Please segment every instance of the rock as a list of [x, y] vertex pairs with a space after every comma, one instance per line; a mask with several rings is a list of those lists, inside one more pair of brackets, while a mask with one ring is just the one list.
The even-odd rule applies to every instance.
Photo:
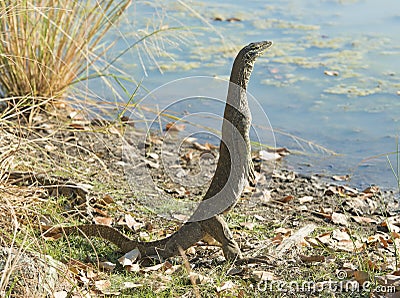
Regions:
[[[52, 297], [57, 285], [60, 283], [60, 272], [66, 272], [66, 266], [63, 264], [55, 260], [50, 256], [32, 252], [25, 251], [21, 251], [15, 248], [0, 247], [0, 271], [3, 272], [2, 278], [6, 277], [3, 281], [3, 289], [11, 290], [11, 295], [21, 297], [36, 297], [47, 296]], [[5, 293], [0, 292], [0, 296], [4, 297]]]

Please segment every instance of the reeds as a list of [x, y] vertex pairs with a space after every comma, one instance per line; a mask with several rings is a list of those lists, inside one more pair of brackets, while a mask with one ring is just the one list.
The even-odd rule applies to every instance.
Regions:
[[105, 34], [129, 5], [130, 0], [104, 0], [90, 1], [68, 0], [12, 0], [10, 1], [0, 1], [0, 93], [2, 98], [62, 98], [69, 86], [75, 81], [87, 75], [89, 67], [110, 48], [99, 46]]

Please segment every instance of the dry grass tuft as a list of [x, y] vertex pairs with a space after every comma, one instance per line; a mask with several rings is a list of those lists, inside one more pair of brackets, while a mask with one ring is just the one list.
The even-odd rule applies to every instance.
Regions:
[[100, 52], [96, 51], [105, 34], [129, 5], [130, 0], [122, 0], [118, 1], [110, 0], [86, 1], [70, 0], [66, 1], [56, 0], [13, 0], [13, 1], [0, 1], [0, 73], [0, 93], [3, 98], [8, 98], [15, 102], [27, 100], [29, 104], [32, 99], [43, 98], [58, 98], [63, 96], [68, 87], [83, 76], [88, 76], [87, 69], [110, 48], [105, 46]]

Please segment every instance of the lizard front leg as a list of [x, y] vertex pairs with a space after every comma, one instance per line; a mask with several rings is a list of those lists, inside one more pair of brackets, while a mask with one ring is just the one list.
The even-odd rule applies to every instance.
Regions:
[[232, 234], [226, 222], [220, 215], [216, 215], [216, 216], [200, 222], [202, 229], [216, 240], [221, 243], [224, 255], [226, 259], [230, 261], [234, 261], [243, 258], [239, 247], [237, 243], [234, 239]]

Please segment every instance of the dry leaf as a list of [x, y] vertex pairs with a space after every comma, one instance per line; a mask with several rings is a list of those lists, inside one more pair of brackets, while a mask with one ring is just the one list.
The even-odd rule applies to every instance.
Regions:
[[380, 190], [381, 189], [377, 186], [371, 186], [367, 188], [362, 191], [363, 193], [368, 194], [374, 194], [379, 192]]
[[64, 291], [56, 291], [58, 292], [54, 292], [53, 297], [56, 298], [67, 298], [69, 294], [68, 292]]
[[177, 220], [181, 222], [183, 222], [187, 221], [190, 217], [188, 215], [182, 214], [173, 214], [172, 217]]
[[257, 215], [254, 215], [254, 218], [260, 221], [266, 221], [266, 218], [262, 217], [264, 216], [259, 215], [255, 214]]
[[46, 151], [50, 152], [54, 151], [58, 149], [57, 147], [52, 145], [46, 144], [44, 147]]
[[140, 259], [140, 251], [136, 248], [128, 252], [123, 256], [118, 259], [119, 263], [123, 266], [131, 266], [139, 257]]
[[164, 263], [161, 263], [156, 265], [143, 268], [143, 270], [144, 272], [157, 271], [162, 269], [164, 265]]
[[399, 239], [400, 238], [400, 234], [396, 232], [391, 232], [391, 236], [395, 239]]
[[104, 211], [98, 208], [95, 207], [93, 208], [94, 212], [95, 212], [103, 216], [104, 217], [108, 217], [108, 215], [107, 211]]
[[341, 194], [345, 194], [349, 196], [355, 197], [355, 196], [359, 195], [359, 192], [355, 189], [345, 185], [341, 185], [343, 186], [339, 186], [339, 191]]
[[367, 281], [369, 281], [369, 276], [368, 272], [362, 271], [354, 271], [354, 276], [356, 281], [361, 285], [362, 285]]
[[96, 225], [97, 224], [111, 226], [113, 221], [113, 219], [109, 217], [94, 217], [94, 219], [93, 219]]
[[339, 74], [339, 72], [338, 71], [326, 70], [324, 72], [325, 75], [330, 76], [338, 76]]
[[243, 268], [239, 267], [233, 267], [229, 269], [226, 274], [229, 276], [232, 276], [240, 274], [244, 271]]
[[140, 271], [141, 269], [139, 264], [137, 263], [133, 263], [135, 264], [129, 265], [124, 267], [127, 272], [131, 272], [136, 273]]
[[282, 148], [277, 148], [271, 149], [269, 150], [275, 152], [281, 155], [282, 156], [286, 156], [290, 154], [290, 150], [284, 147], [280, 147]]
[[331, 219], [333, 223], [345, 226], [348, 226], [347, 216], [341, 213], [339, 213], [333, 212], [331, 218]]
[[240, 226], [247, 228], [249, 230], [253, 230], [255, 226], [255, 224], [251, 222], [243, 222], [239, 224], [241, 225]]
[[332, 238], [339, 241], [346, 240], [350, 240], [350, 235], [345, 231], [338, 229], [336, 229], [332, 231]]
[[386, 218], [388, 219], [384, 221], [379, 225], [379, 229], [380, 231], [389, 232], [389, 231], [392, 232], [400, 233], [400, 230], [399, 223], [396, 222], [396, 218], [390, 217], [392, 218]]
[[144, 223], [138, 222], [129, 214], [125, 214], [125, 222], [128, 228], [133, 229], [135, 231], [137, 231], [144, 227], [145, 225]]
[[95, 287], [102, 292], [109, 288], [111, 286], [111, 282], [108, 280], [99, 280], [95, 281]]
[[131, 282], [124, 282], [122, 288], [123, 289], [129, 289], [141, 287], [145, 286], [143, 284], [139, 284]]
[[86, 272], [91, 271], [94, 269], [92, 265], [90, 264], [86, 264], [80, 261], [74, 259], [70, 259], [67, 264], [69, 270], [73, 271], [73, 272], [75, 271], [70, 269], [73, 269], [82, 270]]
[[357, 266], [352, 263], [348, 262], [345, 262], [342, 267], [344, 269], [356, 270], [357, 268]]
[[193, 153], [194, 153], [191, 149], [190, 151], [183, 155], [182, 157], [186, 162], [190, 162], [193, 158]]
[[320, 245], [320, 241], [319, 243], [316, 239], [309, 237], [305, 237], [304, 239], [307, 243], [313, 247], [319, 247]]
[[182, 269], [182, 265], [172, 265], [171, 263], [171, 267], [167, 268], [164, 272], [165, 274], [170, 275], [176, 272], [179, 272], [177, 271]]
[[272, 200], [271, 191], [269, 190], [262, 190], [262, 191], [253, 195], [253, 196], [257, 196], [261, 198], [260, 199], [261, 203], [266, 204]]
[[101, 200], [107, 205], [107, 204], [111, 204], [115, 202], [114, 201], [113, 198], [109, 195], [108, 194], [104, 196]]
[[150, 167], [150, 168], [154, 168], [157, 169], [161, 166], [156, 162], [154, 162], [146, 159], [145, 158], [144, 163]]
[[287, 203], [294, 199], [294, 196], [290, 195], [287, 196], [283, 198], [278, 199], [277, 201], [285, 203]]
[[189, 279], [194, 282], [194, 283], [199, 285], [200, 284], [208, 284], [213, 283], [213, 279], [204, 275], [202, 275], [198, 273], [194, 272], [190, 272], [189, 275]]
[[192, 144], [195, 149], [202, 151], [209, 151], [209, 150], [206, 146], [202, 145], [201, 144], [197, 142], [193, 142]]
[[399, 270], [392, 272], [392, 275], [399, 276], [400, 276], [400, 270]]
[[310, 256], [300, 255], [300, 260], [305, 263], [323, 262], [325, 261], [325, 257], [321, 255], [316, 255]]
[[163, 145], [163, 140], [159, 139], [161, 138], [157, 136], [148, 136], [148, 141], [153, 144], [158, 145]]
[[274, 237], [271, 239], [271, 242], [274, 244], [281, 244], [282, 240], [283, 242], [283, 238], [282, 234], [278, 233], [280, 234], [278, 234]]
[[389, 246], [388, 241], [381, 236], [379, 236], [379, 239], [382, 246], [386, 248]]
[[170, 122], [166, 124], [165, 129], [167, 131], [178, 131], [176, 132], [183, 131], [185, 129], [185, 125], [183, 124], [177, 124], [174, 122]]
[[204, 145], [209, 151], [219, 149], [219, 146], [217, 146], [213, 144], [206, 142]]
[[98, 264], [100, 269], [108, 271], [111, 271], [115, 269], [116, 265], [117, 264], [107, 261], [103, 261], [105, 262], [99, 262]]
[[375, 271], [379, 270], [380, 269], [378, 265], [374, 262], [370, 260], [369, 259], [367, 263], [368, 265], [368, 269]]
[[241, 20], [241, 19], [234, 17], [230, 17], [232, 18], [227, 18], [226, 21], [229, 22], [240, 22]]
[[302, 197], [298, 199], [301, 205], [302, 204], [303, 204], [307, 202], [310, 202], [315, 198], [311, 196], [305, 196], [303, 197]]
[[196, 250], [194, 246], [189, 247], [186, 251], [186, 254], [193, 255], [197, 254], [196, 253]]
[[276, 248], [276, 255], [278, 256], [282, 256], [294, 246], [298, 246], [303, 245], [304, 241], [304, 238], [308, 236], [315, 230], [316, 226], [313, 224], [307, 224], [299, 229], [295, 232], [289, 237], [283, 240], [281, 244]]
[[44, 225], [42, 225], [41, 228], [45, 231], [43, 234], [43, 238], [46, 240], [55, 240], [59, 239], [64, 236], [63, 235], [62, 228], [60, 227], [56, 227]]
[[352, 219], [356, 222], [360, 224], [366, 224], [377, 223], [377, 221], [376, 220], [369, 217], [357, 216], [351, 216]]
[[158, 160], [159, 159], [159, 155], [157, 153], [151, 152], [147, 154], [147, 157], [149, 157], [155, 160]]
[[[333, 208], [329, 207], [321, 207], [320, 209], [321, 213], [330, 214], [334, 213], [333, 212]], [[329, 218], [331, 218], [330, 215]]]
[[264, 150], [260, 150], [259, 154], [259, 158], [265, 161], [272, 161], [281, 159], [282, 157], [279, 153], [273, 152], [269, 152]]
[[216, 288], [217, 293], [220, 293], [227, 290], [233, 289], [237, 287], [236, 284], [229, 280], [225, 282], [220, 285], [222, 286]]
[[273, 231], [277, 234], [281, 234], [285, 236], [290, 236], [290, 235], [292, 231], [293, 230], [289, 228], [285, 228], [281, 227], [274, 230], [276, 231]]
[[92, 270], [90, 270], [86, 272], [86, 277], [93, 280], [94, 279], [98, 279], [99, 275], [96, 271], [96, 273]]
[[337, 175], [333, 175], [332, 178], [333, 180], [338, 181], [346, 181], [350, 179], [350, 176], [348, 175], [340, 175], [342, 176]]
[[195, 141], [197, 140], [197, 138], [191, 137], [186, 137], [183, 141], [184, 143], [191, 144]]
[[321, 243], [325, 245], [330, 245], [331, 243], [331, 232], [327, 232], [325, 233], [324, 233], [316, 237], [315, 239]]
[[358, 252], [364, 249], [364, 244], [362, 243], [358, 240], [353, 241], [351, 240], [341, 240], [343, 241], [338, 241], [334, 246], [336, 250], [340, 251], [353, 252]]
[[271, 281], [276, 279], [274, 273], [266, 271], [259, 270], [255, 270], [251, 273], [251, 277], [258, 282], [263, 281]]
[[324, 195], [331, 196], [337, 194], [339, 194], [339, 189], [335, 186], [330, 186], [325, 190]]
[[79, 130], [84, 130], [85, 128], [86, 127], [79, 123], [72, 123], [68, 125], [70, 126], [68, 127]]

